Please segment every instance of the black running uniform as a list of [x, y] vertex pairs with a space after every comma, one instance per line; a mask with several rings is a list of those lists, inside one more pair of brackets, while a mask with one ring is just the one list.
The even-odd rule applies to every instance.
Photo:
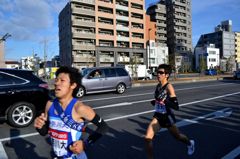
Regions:
[[162, 100], [171, 98], [170, 97], [167, 92], [166, 89], [168, 83], [163, 86], [160, 84], [159, 83], [156, 87], [155, 94], [155, 112], [153, 117], [157, 119], [161, 127], [167, 128], [172, 126], [172, 125], [176, 123], [176, 120], [173, 112], [170, 107], [168, 107]]

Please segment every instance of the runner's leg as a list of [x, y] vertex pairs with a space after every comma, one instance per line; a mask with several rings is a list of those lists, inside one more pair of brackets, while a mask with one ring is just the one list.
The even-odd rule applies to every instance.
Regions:
[[145, 137], [145, 146], [147, 154], [147, 158], [149, 159], [153, 159], [153, 149], [152, 140], [156, 132], [158, 132], [160, 130], [160, 126], [156, 118], [153, 118], [147, 129], [147, 131]]
[[168, 128], [169, 132], [178, 140], [188, 145], [191, 145], [190, 141], [186, 135], [180, 133], [179, 129], [177, 128], [175, 124], [173, 125], [172, 126]]

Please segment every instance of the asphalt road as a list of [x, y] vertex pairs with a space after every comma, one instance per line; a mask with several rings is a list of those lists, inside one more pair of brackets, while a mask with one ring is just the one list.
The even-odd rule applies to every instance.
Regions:
[[[157, 134], [154, 140], [154, 150], [156, 159], [225, 159], [240, 158], [240, 89], [240, 81], [208, 81], [210, 82], [179, 83], [174, 85], [179, 101], [181, 107], [179, 111], [175, 111], [178, 126], [180, 131], [196, 141], [196, 152], [191, 156], [187, 156], [187, 148], [183, 143], [176, 141], [164, 128]], [[153, 108], [149, 102], [153, 97], [154, 86], [143, 86], [130, 89], [123, 95], [118, 95], [114, 93], [97, 94], [85, 96], [81, 100], [85, 103], [93, 107], [97, 113], [105, 119], [110, 127], [109, 133], [87, 150], [88, 159], [145, 159], [144, 142], [143, 137], [145, 133], [147, 126], [151, 119], [153, 114]], [[26, 128], [18, 129], [10, 127], [4, 123], [0, 125], [0, 159], [47, 159], [51, 158], [51, 148], [48, 142], [48, 138], [38, 135], [32, 125]], [[88, 125], [90, 130], [96, 128], [92, 125]]]

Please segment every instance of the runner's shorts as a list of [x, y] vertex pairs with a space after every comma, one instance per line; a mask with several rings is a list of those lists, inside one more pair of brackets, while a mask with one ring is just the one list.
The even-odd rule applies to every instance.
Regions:
[[153, 117], [157, 119], [160, 126], [166, 128], [170, 127], [177, 122], [176, 121], [174, 114], [165, 113], [165, 114], [155, 112], [153, 116]]

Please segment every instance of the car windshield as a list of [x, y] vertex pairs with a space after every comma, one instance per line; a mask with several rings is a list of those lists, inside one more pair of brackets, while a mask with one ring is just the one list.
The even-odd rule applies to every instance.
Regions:
[[81, 71], [81, 75], [84, 76], [86, 75], [94, 69], [91, 68], [86, 68]]

